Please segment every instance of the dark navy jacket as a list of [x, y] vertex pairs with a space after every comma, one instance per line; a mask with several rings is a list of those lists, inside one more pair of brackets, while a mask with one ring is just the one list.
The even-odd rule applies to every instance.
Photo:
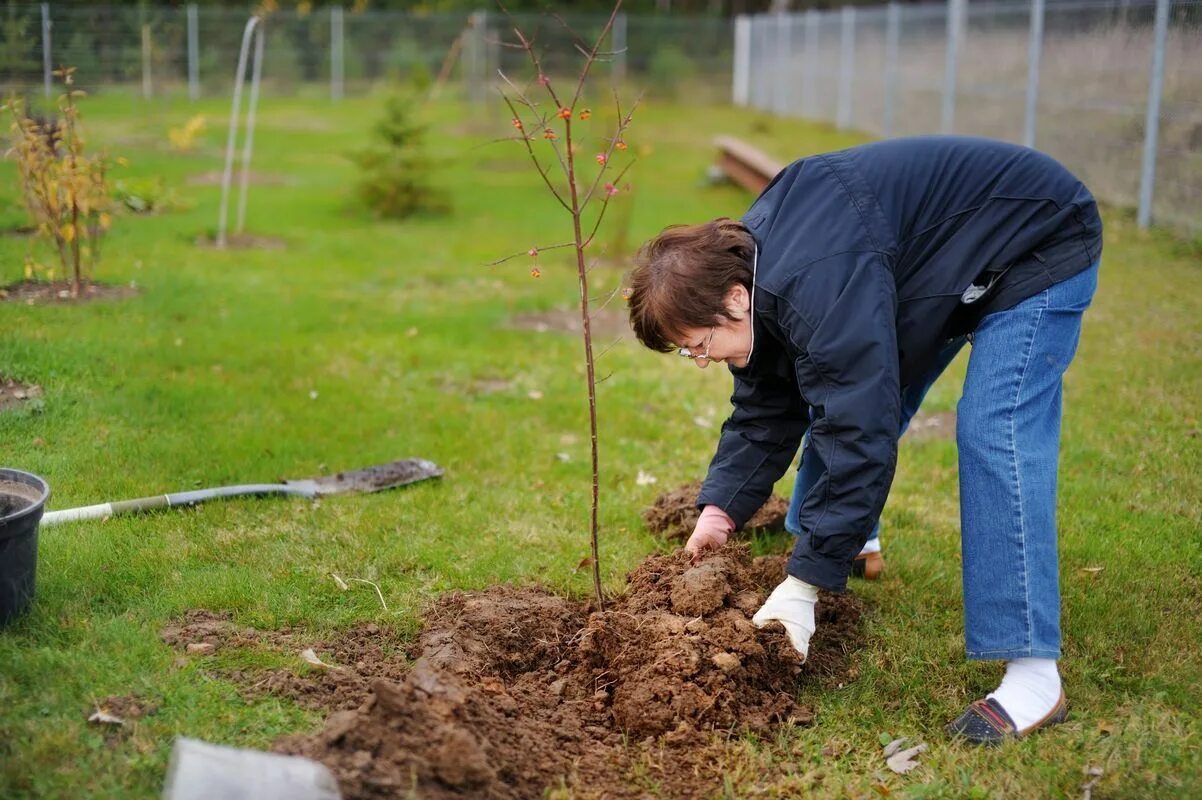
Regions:
[[886, 499], [896, 464], [901, 389], [924, 374], [944, 341], [973, 331], [983, 315], [1005, 309], [1099, 262], [1103, 226], [1089, 190], [1058, 162], [1032, 149], [984, 139], [944, 136], [890, 140], [800, 159], [779, 173], [742, 219], [757, 243], [753, 298], [753, 348], [746, 368], [729, 368], [734, 377], [733, 414], [726, 422], [698, 503], [721, 506], [741, 527], [762, 504], [792, 461], [806, 428], [827, 470], [801, 505], [801, 529], [787, 572], [809, 583], [839, 592]]

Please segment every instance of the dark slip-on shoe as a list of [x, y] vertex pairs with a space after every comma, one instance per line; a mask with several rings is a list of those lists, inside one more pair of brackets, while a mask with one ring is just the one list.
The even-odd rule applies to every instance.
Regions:
[[1059, 699], [1051, 711], [1043, 718], [1026, 729], [1018, 730], [1010, 716], [1001, 705], [991, 698], [974, 701], [961, 716], [946, 726], [945, 730], [954, 738], [961, 738], [976, 744], [997, 745], [1008, 739], [1019, 739], [1037, 730], [1063, 722], [1067, 717], [1066, 697], [1062, 691]]
[[871, 581], [877, 581], [884, 569], [883, 555], [879, 552], [859, 554], [853, 561], [851, 575]]

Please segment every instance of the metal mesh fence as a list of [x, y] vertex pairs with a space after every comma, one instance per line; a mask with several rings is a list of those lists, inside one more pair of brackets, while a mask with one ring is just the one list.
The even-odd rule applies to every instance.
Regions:
[[[1065, 162], [1106, 202], [1139, 207], [1141, 222], [1152, 218], [1194, 233], [1202, 231], [1202, 20], [1202, 0], [950, 0], [946, 3], [860, 7], [739, 18], [736, 25], [720, 17], [620, 15], [610, 42], [617, 54], [596, 66], [597, 71], [668, 97], [686, 92], [691, 101], [728, 99], [733, 72], [735, 99], [757, 109], [821, 120], [883, 136], [946, 132], [982, 135], [1034, 145]], [[362, 92], [383, 82], [429, 82], [447, 66], [450, 78], [472, 99], [491, 102], [497, 71], [526, 76], [525, 55], [509, 46], [514, 23], [534, 37], [548, 73], [574, 72], [580, 61], [575, 44], [592, 41], [607, 19], [597, 15], [519, 15], [511, 20], [494, 10], [470, 14], [352, 11], [327, 7], [307, 13], [294, 9], [270, 14], [265, 23], [264, 91], [282, 95], [317, 86], [334, 97]], [[8, 2], [0, 7], [0, 92], [47, 92], [49, 70], [62, 65], [76, 66], [81, 84], [92, 90], [115, 84], [135, 85], [147, 97], [188, 91], [192, 96], [229, 94], [247, 17], [246, 11], [221, 7], [121, 5], [78, 7]], [[1149, 118], [1156, 64], [1162, 65], [1158, 110]]]
[[[447, 65], [450, 78], [472, 97], [484, 98], [495, 83], [498, 68], [520, 75], [528, 69], [523, 53], [504, 44], [515, 40], [511, 29], [516, 24], [534, 38], [548, 74], [575, 73], [581, 62], [575, 44], [592, 43], [608, 16], [519, 14], [509, 18], [496, 11], [465, 13], [417, 13], [324, 8], [306, 12], [291, 8], [270, 14], [264, 21], [265, 48], [262, 80], [268, 92], [285, 93], [328, 84], [333, 97], [360, 93], [384, 81], [430, 81]], [[81, 81], [90, 87], [129, 83], [151, 97], [188, 90], [195, 96], [230, 93], [247, 16], [244, 10], [220, 7], [115, 5], [76, 7], [8, 2], [0, 7], [0, 91], [31, 93], [44, 89], [47, 67], [74, 66]], [[632, 80], [653, 93], [670, 96], [687, 90], [690, 97], [725, 101], [729, 96], [733, 47], [730, 20], [714, 16], [700, 17], [619, 15], [610, 44], [619, 53], [596, 66], [599, 73]]]
[[[897, 5], [745, 18], [752, 44], [741, 78], [751, 85], [734, 89], [752, 107], [783, 114], [796, 114], [884, 136], [943, 132], [979, 135], [1033, 145], [1059, 159], [1083, 179], [1099, 198], [1114, 204], [1141, 207], [1141, 220], [1152, 219], [1196, 235], [1202, 226], [1202, 0], [1162, 0], [1166, 21], [1163, 38], [1157, 38], [1157, 0], [1000, 0], [988, 3], [953, 0], [947, 4]], [[1148, 118], [1157, 50], [1164, 67], [1159, 112]], [[801, 93], [771, 92], [784, 74], [802, 87]]]

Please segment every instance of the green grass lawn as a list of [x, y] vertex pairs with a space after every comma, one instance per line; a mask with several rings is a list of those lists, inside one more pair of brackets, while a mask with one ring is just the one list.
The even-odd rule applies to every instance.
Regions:
[[[34, 612], [0, 632], [0, 797], [157, 797], [174, 735], [265, 748], [280, 734], [317, 729], [322, 717], [281, 699], [245, 700], [213, 671], [282, 662], [268, 653], [226, 651], [181, 662], [157, 634], [165, 621], [191, 607], [230, 610], [241, 623], [266, 628], [296, 626], [324, 636], [366, 619], [410, 635], [423, 607], [441, 592], [513, 580], [585, 595], [589, 480], [587, 412], [580, 341], [571, 335], [517, 329], [507, 323], [515, 315], [576, 308], [576, 276], [562, 250], [541, 256], [542, 279], [530, 278], [528, 258], [488, 267], [497, 257], [570, 238], [569, 222], [511, 142], [502, 109], [433, 108], [430, 141], [455, 212], [400, 224], [376, 222], [352, 203], [353, 167], [343, 153], [363, 145], [379, 100], [264, 100], [254, 168], [286, 182], [252, 187], [247, 230], [285, 240], [286, 250], [213, 252], [193, 242], [214, 228], [220, 189], [185, 180], [221, 167], [225, 100], [202, 103], [211, 123], [196, 154], [172, 154], [165, 134], [198, 110], [182, 101], [141, 102], [103, 93], [83, 105], [91, 142], [131, 158], [128, 176], [159, 176], [193, 207], [161, 216], [117, 218], [98, 278], [141, 288], [135, 299], [73, 307], [0, 304], [0, 373], [45, 387], [38, 406], [0, 413], [0, 462], [47, 477], [55, 509], [196, 487], [306, 476], [416, 455], [442, 464], [446, 478], [395, 492], [321, 501], [251, 500], [43, 529]], [[1100, 289], [1066, 385], [1060, 516], [1068, 724], [995, 752], [945, 742], [941, 725], [997, 683], [1001, 667], [963, 659], [955, 450], [951, 440], [906, 441], [884, 522], [889, 571], [879, 584], [854, 586], [870, 603], [866, 646], [853, 655], [860, 679], [836, 691], [805, 690], [818, 724], [781, 733], [775, 749], [749, 739], [732, 754], [727, 796], [1078, 797], [1087, 766], [1104, 769], [1094, 797], [1202, 796], [1202, 422], [1202, 269], [1197, 251], [1161, 233], [1144, 234], [1118, 212], [1111, 213]], [[629, 336], [603, 356], [600, 391], [603, 580], [615, 592], [627, 571], [662, 544], [644, 530], [639, 513], [659, 492], [703, 475], [728, 405], [726, 375], [640, 350]], [[734, 110], [649, 101], [630, 132], [635, 207], [630, 239], [638, 242], [670, 223], [741, 214], [752, 198], [736, 188], [703, 186], [714, 133], [744, 135], [786, 159], [855, 142], [828, 129]], [[116, 738], [86, 724], [93, 701], [113, 694], [140, 696], [160, 708]], [[888, 773], [879, 752], [882, 733], [927, 741], [921, 767], [904, 777]], [[0, 284], [21, 280], [26, 240], [1, 237]], [[928, 409], [953, 410], [965, 364], [962, 356], [928, 398]], [[17, 224], [15, 168], [0, 166], [0, 216]], [[601, 265], [590, 276], [600, 295], [620, 287], [623, 270]], [[765, 763], [791, 758], [793, 778], [765, 785]], [[362, 583], [341, 592], [329, 573], [375, 581], [389, 607]], [[784, 552], [784, 535], [755, 542], [759, 552]], [[639, 470], [659, 478], [656, 485], [637, 485]]]

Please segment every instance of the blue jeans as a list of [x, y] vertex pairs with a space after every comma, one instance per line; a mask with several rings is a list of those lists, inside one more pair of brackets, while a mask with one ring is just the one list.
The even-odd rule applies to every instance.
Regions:
[[[1062, 403], [1062, 378], [1077, 350], [1083, 314], [1096, 292], [1098, 269], [1096, 265], [1052, 286], [1009, 309], [985, 316], [972, 335], [972, 348], [957, 415], [964, 615], [967, 654], [970, 659], [1059, 658], [1061, 650], [1056, 519], [1056, 497]], [[903, 390], [902, 432], [931, 385], [964, 343], [955, 339], [946, 346], [926, 380]], [[785, 526], [796, 535], [799, 503], [823, 469], [806, 447]]]

